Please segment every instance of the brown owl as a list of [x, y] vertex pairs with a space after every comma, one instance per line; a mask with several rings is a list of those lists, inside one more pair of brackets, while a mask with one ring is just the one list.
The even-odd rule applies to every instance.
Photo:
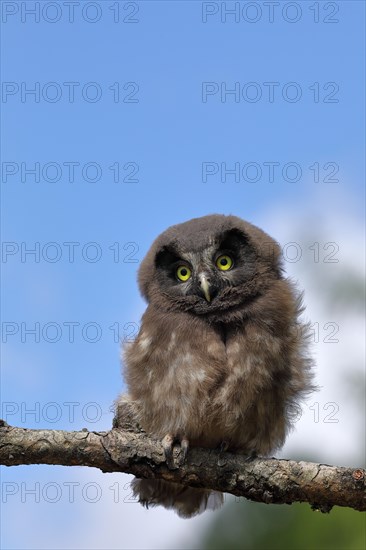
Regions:
[[[227, 449], [248, 456], [267, 455], [282, 446], [291, 424], [291, 418], [299, 400], [312, 390], [311, 361], [307, 350], [308, 328], [300, 323], [301, 298], [294, 286], [283, 274], [280, 249], [276, 242], [260, 229], [235, 216], [209, 215], [170, 227], [155, 240], [142, 263], [139, 272], [139, 288], [148, 303], [137, 339], [126, 347], [124, 355], [125, 375], [129, 392], [128, 399], [135, 401], [140, 426], [151, 436], [162, 440], [168, 462], [172, 459], [172, 447], [180, 442], [183, 459], [189, 446]], [[190, 488], [160, 480], [134, 480], [133, 488], [141, 503], [147, 506], [160, 504], [176, 510], [181, 517], [191, 517], [207, 508], [217, 508], [222, 501], [222, 495], [208, 490]]]

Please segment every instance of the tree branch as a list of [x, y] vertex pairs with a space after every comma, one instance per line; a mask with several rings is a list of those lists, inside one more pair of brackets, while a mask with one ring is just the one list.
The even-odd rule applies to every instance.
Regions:
[[[86, 430], [71, 432], [55, 430], [35, 430], [12, 427], [0, 420], [0, 464], [10, 466], [29, 464], [49, 464], [69, 466], [86, 466], [98, 468], [104, 472], [123, 472], [146, 478], [159, 478], [191, 486], [226, 492], [252, 500], [266, 503], [289, 504], [296, 502], [308, 502], [315, 508], [327, 513], [335, 505], [352, 508], [361, 511], [366, 511], [365, 470], [332, 466], [301, 461], [257, 458], [250, 460], [243, 456], [215, 450], [196, 448], [190, 449], [185, 463], [179, 468], [168, 468], [161, 442], [150, 439], [136, 424], [128, 404], [124, 404], [122, 413], [118, 412], [119, 426], [107, 432], [90, 432]], [[175, 448], [175, 456], [179, 455], [179, 448]]]

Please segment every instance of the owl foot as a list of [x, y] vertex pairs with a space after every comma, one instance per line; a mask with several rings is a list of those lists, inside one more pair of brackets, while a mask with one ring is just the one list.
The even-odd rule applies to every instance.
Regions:
[[[175, 436], [175, 438], [172, 434], [168, 434], [162, 439], [162, 444], [168, 466], [172, 469], [182, 466], [186, 459], [187, 454], [189, 446], [189, 439], [185, 436]], [[177, 454], [177, 447], [173, 447], [175, 442], [179, 442], [180, 446]]]

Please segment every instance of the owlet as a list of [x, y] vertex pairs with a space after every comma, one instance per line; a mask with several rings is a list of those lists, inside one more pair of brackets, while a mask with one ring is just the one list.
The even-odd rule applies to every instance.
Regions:
[[[140, 331], [135, 341], [127, 345], [124, 351], [125, 378], [128, 386], [128, 399], [135, 402], [139, 424], [151, 436], [162, 440], [167, 459], [171, 459], [173, 443], [180, 443], [183, 458], [189, 446], [225, 449], [248, 456], [267, 455], [282, 446], [299, 402], [312, 388], [311, 360], [308, 351], [309, 329], [298, 320], [302, 310], [300, 295], [291, 281], [284, 276], [279, 245], [259, 228], [235, 216], [209, 215], [170, 227], [155, 240], [140, 266], [138, 279], [140, 290], [148, 305], [142, 319]], [[175, 509], [181, 517], [191, 517], [208, 508], [216, 508], [223, 502], [221, 493], [187, 487], [161, 480], [135, 479], [133, 483], [133, 491], [143, 505], [160, 505]]]

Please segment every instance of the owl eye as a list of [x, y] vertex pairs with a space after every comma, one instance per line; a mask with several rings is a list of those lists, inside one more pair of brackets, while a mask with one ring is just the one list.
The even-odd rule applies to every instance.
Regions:
[[187, 266], [183, 265], [182, 265], [177, 268], [176, 273], [177, 278], [181, 281], [187, 281], [191, 276], [191, 271]]
[[216, 261], [216, 265], [220, 270], [225, 271], [230, 270], [233, 265], [233, 261], [231, 257], [227, 255], [222, 255], [218, 257]]

